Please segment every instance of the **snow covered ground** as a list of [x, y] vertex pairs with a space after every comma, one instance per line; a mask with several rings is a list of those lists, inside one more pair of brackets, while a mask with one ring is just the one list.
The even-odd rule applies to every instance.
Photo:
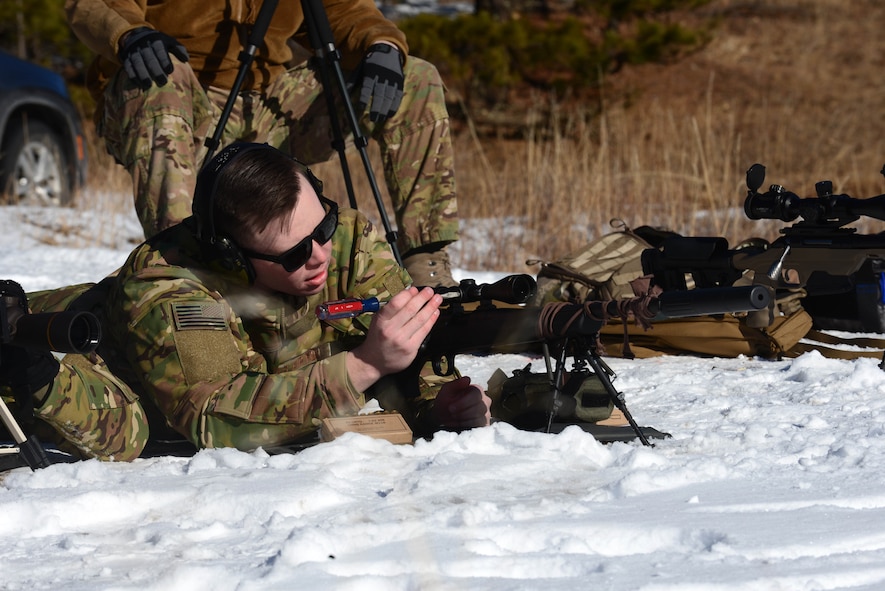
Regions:
[[[401, 446], [353, 434], [294, 454], [245, 453], [227, 449], [203, 451], [192, 457], [151, 457], [128, 463], [61, 463], [42, 470], [17, 469], [0, 478], [0, 588], [7, 590], [269, 591], [277, 589], [358, 590], [557, 590], [592, 589], [664, 591], [884, 589], [885, 585], [885, 376], [875, 360], [839, 361], [811, 353], [789, 361], [668, 357], [631, 361], [607, 358], [637, 422], [673, 434], [650, 449], [636, 443], [603, 445], [575, 427], [557, 435], [521, 432], [503, 424]], [[134, 216], [112, 214], [110, 206], [84, 211], [54, 211], [9, 207], [0, 209], [0, 274], [33, 290], [98, 279], [122, 263], [139, 232]], [[508, 372], [529, 363], [541, 371], [540, 359], [519, 355], [458, 358], [463, 371], [483, 383], [498, 366]], [[457, 271], [456, 276], [488, 281], [504, 274]]]

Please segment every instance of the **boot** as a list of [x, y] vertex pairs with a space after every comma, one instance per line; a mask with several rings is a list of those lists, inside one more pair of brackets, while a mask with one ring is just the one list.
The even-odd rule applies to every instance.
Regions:
[[458, 285], [451, 275], [451, 266], [448, 254], [444, 247], [427, 252], [414, 250], [403, 257], [403, 263], [413, 280], [413, 285], [420, 287], [426, 286], [435, 287], [449, 287]]

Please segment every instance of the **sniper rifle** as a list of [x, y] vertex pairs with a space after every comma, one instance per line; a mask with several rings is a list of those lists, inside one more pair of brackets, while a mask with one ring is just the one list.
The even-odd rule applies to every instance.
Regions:
[[[812, 317], [817, 327], [885, 333], [885, 234], [859, 234], [855, 228], [845, 226], [863, 217], [885, 220], [885, 194], [863, 199], [833, 193], [833, 182], [826, 180], [815, 183], [816, 197], [803, 198], [779, 185], [772, 184], [766, 192], [759, 192], [765, 177], [765, 166], [755, 163], [746, 173], [747, 195], [744, 204], [745, 215], [752, 220], [769, 219], [796, 223], [779, 231], [782, 236], [772, 242], [751, 241], [745, 246], [731, 249], [723, 237], [686, 237], [675, 235], [663, 239], [659, 247], [645, 250], [642, 255], [643, 272], [654, 276], [656, 284], [666, 291], [688, 289], [692, 282], [697, 289], [731, 285], [742, 277], [751, 277], [753, 284], [772, 288], [777, 298], [798, 292], [804, 307]], [[767, 327], [773, 319], [773, 307], [748, 317], [748, 326]]]
[[[396, 376], [404, 391], [414, 391], [421, 371], [429, 361], [436, 375], [450, 376], [455, 372], [454, 357], [459, 354], [478, 354], [496, 352], [528, 352], [541, 347], [545, 356], [551, 392], [547, 424], [548, 433], [563, 400], [562, 391], [568, 375], [596, 375], [613, 403], [623, 414], [638, 439], [645, 445], [651, 445], [627, 408], [623, 397], [611, 383], [615, 375], [600, 357], [597, 348], [599, 330], [611, 317], [627, 322], [630, 318], [648, 328], [654, 320], [714, 314], [736, 313], [768, 308], [770, 300], [769, 289], [760, 286], [728, 287], [644, 295], [629, 299], [606, 301], [590, 301], [579, 304], [558, 302], [539, 307], [522, 306], [535, 293], [535, 279], [525, 274], [508, 276], [493, 284], [477, 284], [471, 280], [462, 281], [457, 288], [441, 288], [445, 307], [410, 368]], [[571, 369], [567, 371], [568, 358], [572, 359]], [[551, 364], [551, 358], [555, 358], [555, 368]]]

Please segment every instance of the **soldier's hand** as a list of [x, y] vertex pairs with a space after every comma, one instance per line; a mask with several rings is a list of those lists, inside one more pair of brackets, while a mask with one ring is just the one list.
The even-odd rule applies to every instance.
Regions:
[[482, 389], [470, 382], [470, 378], [465, 376], [443, 385], [436, 397], [434, 402], [433, 411], [437, 420], [444, 428], [457, 431], [490, 425], [490, 410], [491, 400]]
[[382, 122], [395, 114], [399, 107], [403, 97], [404, 79], [400, 51], [394, 46], [384, 43], [378, 43], [371, 46], [363, 61], [361, 69], [362, 75], [362, 82], [359, 98], [358, 108], [360, 112], [370, 105], [370, 120], [374, 122]]
[[172, 73], [174, 67], [169, 55], [171, 53], [183, 62], [187, 62], [189, 58], [186, 48], [174, 38], [162, 32], [146, 27], [140, 27], [129, 32], [123, 37], [118, 55], [129, 78], [144, 90], [148, 89], [154, 81], [158, 86], [164, 86], [167, 81], [167, 76]]
[[429, 333], [439, 316], [439, 309], [442, 299], [432, 288], [426, 287], [419, 290], [413, 286], [394, 295], [385, 306], [374, 316], [364, 342], [349, 352], [347, 364], [348, 372], [353, 385], [362, 392], [381, 377], [404, 370], [413, 362], [421, 345]]

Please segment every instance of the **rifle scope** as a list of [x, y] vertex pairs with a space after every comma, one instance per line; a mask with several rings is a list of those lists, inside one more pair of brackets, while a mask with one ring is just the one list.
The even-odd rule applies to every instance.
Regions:
[[434, 291], [443, 297], [444, 302], [473, 302], [494, 300], [511, 304], [524, 304], [535, 294], [536, 282], [532, 276], [525, 274], [515, 274], [503, 278], [492, 284], [478, 284], [472, 279], [464, 279], [455, 287], [437, 287]]
[[101, 328], [97, 317], [90, 312], [62, 311], [45, 313], [25, 314], [14, 320], [10, 318], [9, 334], [11, 335], [8, 344], [25, 348], [83, 354], [93, 352], [97, 347], [101, 337]]
[[751, 194], [746, 198], [744, 207], [747, 217], [754, 220], [763, 219], [774, 219], [790, 222], [800, 217], [812, 224], [820, 224], [836, 222], [847, 223], [865, 216], [880, 220], [885, 220], [885, 195], [864, 199], [853, 198], [846, 195], [831, 195], [823, 197], [802, 198], [776, 185], [765, 193]]
[[832, 194], [832, 181], [819, 181], [815, 186], [817, 197], [803, 198], [779, 185], [771, 185], [767, 192], [759, 194], [758, 189], [764, 181], [765, 168], [760, 164], [754, 164], [747, 172], [748, 195], [744, 203], [745, 213], [749, 219], [774, 219], [790, 222], [800, 217], [810, 224], [823, 225], [843, 225], [854, 221], [863, 216], [885, 221], [885, 195], [862, 199], [854, 198], [844, 194]]

